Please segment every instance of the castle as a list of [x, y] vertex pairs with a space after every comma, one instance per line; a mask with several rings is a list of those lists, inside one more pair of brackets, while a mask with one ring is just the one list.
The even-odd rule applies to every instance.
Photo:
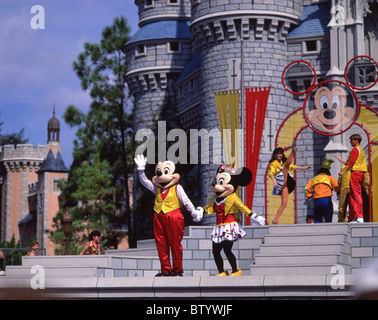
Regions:
[[[305, 60], [314, 66], [318, 82], [329, 79], [344, 81], [344, 70], [349, 60], [358, 55], [367, 55], [378, 60], [378, 28], [376, 24], [378, 13], [378, 1], [374, 0], [247, 0], [135, 0], [139, 16], [139, 29], [124, 46], [127, 63], [127, 83], [134, 100], [134, 130], [157, 127], [156, 123], [161, 120], [166, 122], [167, 129], [180, 128], [187, 132], [191, 129], [211, 129], [219, 127], [216, 105], [213, 92], [218, 90], [241, 89], [241, 79], [245, 87], [271, 87], [258, 166], [253, 212], [265, 213], [265, 172], [274, 147], [277, 132], [282, 121], [304, 102], [305, 95], [294, 96], [284, 89], [281, 79], [284, 68], [294, 60]], [[366, 134], [354, 125], [347, 133], [334, 136], [320, 135], [309, 128], [303, 131], [298, 138], [297, 165], [311, 165], [313, 170], [298, 173], [297, 189], [302, 190], [307, 182], [311, 179], [326, 156], [338, 155], [344, 158], [348, 155], [348, 138], [351, 133], [360, 133], [366, 143]], [[211, 198], [210, 185], [218, 164], [197, 165], [184, 175], [183, 183], [196, 185], [188, 194], [195, 205], [206, 205]], [[367, 90], [357, 92], [359, 101], [369, 106], [378, 106], [378, 85]], [[304, 223], [309, 209], [303, 192], [298, 192], [297, 201], [298, 223]], [[221, 142], [213, 140], [211, 153], [221, 152]], [[297, 73], [294, 78], [297, 86], [303, 86], [303, 74]], [[134, 197], [143, 192], [135, 178]], [[341, 164], [334, 163], [331, 172], [336, 177]], [[241, 73], [242, 55], [244, 68]]]
[[39, 145], [35, 148], [32, 144], [12, 145], [4, 145], [0, 152], [0, 174], [1, 178], [0, 189], [0, 241], [9, 241], [14, 234], [16, 242], [20, 240], [21, 247], [28, 247], [30, 239], [38, 239], [40, 248], [45, 248], [48, 255], [54, 254], [54, 246], [49, 240], [45, 230], [51, 229], [53, 220], [59, 209], [59, 196], [61, 192], [58, 186], [58, 180], [67, 179], [68, 171], [61, 156], [60, 137], [60, 122], [55, 116], [55, 110], [53, 116], [48, 122], [47, 129], [47, 145]]

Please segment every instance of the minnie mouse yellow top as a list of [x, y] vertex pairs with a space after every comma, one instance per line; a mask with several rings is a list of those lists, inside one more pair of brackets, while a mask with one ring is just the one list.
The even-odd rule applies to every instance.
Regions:
[[[224, 212], [224, 216], [231, 215], [238, 212], [239, 210], [245, 214], [247, 216], [251, 216], [252, 212], [248, 207], [243, 204], [241, 200], [237, 195], [236, 193], [232, 193], [226, 197]], [[203, 208], [206, 214], [212, 214], [216, 211], [214, 210], [215, 200], [215, 196], [213, 196], [210, 201], [208, 205]], [[230, 221], [225, 216], [225, 221], [222, 221], [217, 215], [217, 222], [216, 224], [217, 226], [222, 224], [232, 222]]]

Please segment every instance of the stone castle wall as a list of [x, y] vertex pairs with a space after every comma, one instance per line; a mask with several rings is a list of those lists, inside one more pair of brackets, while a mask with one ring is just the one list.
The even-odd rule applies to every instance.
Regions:
[[[181, 68], [188, 67], [185, 63], [189, 62], [196, 66], [177, 83], [175, 79], [180, 73], [179, 69], [168, 71], [171, 81], [154, 82], [154, 79], [165, 79], [161, 75], [157, 77], [155, 68], [166, 64], [163, 46], [157, 51], [157, 42], [145, 41], [148, 52], [145, 57], [135, 57], [135, 49], [127, 51], [129, 64], [130, 87], [135, 99], [135, 127], [140, 128], [161, 119], [170, 119], [187, 132], [191, 129], [220, 129], [213, 91], [233, 89], [240, 89], [241, 46], [243, 42], [244, 58], [244, 87], [271, 87], [260, 154], [253, 210], [261, 214], [265, 213], [265, 173], [273, 150], [277, 133], [283, 120], [295, 110], [302, 107], [305, 95], [295, 96], [285, 90], [281, 82], [282, 71], [293, 60], [306, 60], [315, 67], [318, 83], [331, 77], [331, 45], [329, 35], [290, 37], [289, 32], [300, 24], [304, 6], [314, 5], [314, 1], [306, 0], [269, 1], [263, 0], [246, 1], [218, 0], [206, 1], [190, 0], [190, 31], [193, 37], [184, 43], [184, 50], [180, 58], [176, 57], [174, 65]], [[308, 181], [314, 176], [325, 156], [331, 155], [329, 144], [345, 144], [348, 139], [344, 137], [333, 138], [321, 135], [308, 128], [299, 133], [297, 142], [298, 148], [296, 164], [300, 166], [310, 165], [314, 169], [306, 171], [297, 171], [298, 211], [298, 223], [304, 223], [306, 214], [311, 212], [311, 206], [306, 201], [303, 190]], [[199, 185], [195, 198], [199, 205], [206, 205], [211, 198], [210, 185], [219, 164], [198, 164], [195, 171], [199, 178], [190, 181]], [[139, 7], [140, 27], [158, 18], [173, 19], [172, 8], [165, 3], [155, 3], [153, 8], [146, 8], [143, 1], [136, 1]], [[208, 154], [211, 162], [213, 154], [221, 152], [222, 144], [220, 140], [211, 140], [210, 149], [199, 151]], [[317, 41], [317, 52], [305, 52], [306, 41]], [[176, 107], [176, 117], [168, 117], [164, 106], [168, 103]], [[186, 5], [184, 11], [177, 11], [175, 18], [186, 19], [189, 15]], [[335, 163], [332, 174], [336, 177], [340, 165]], [[331, 1], [320, 1], [315, 4], [331, 4]], [[351, 127], [351, 131], [343, 135], [349, 136], [356, 129]], [[342, 147], [338, 152], [346, 152]]]

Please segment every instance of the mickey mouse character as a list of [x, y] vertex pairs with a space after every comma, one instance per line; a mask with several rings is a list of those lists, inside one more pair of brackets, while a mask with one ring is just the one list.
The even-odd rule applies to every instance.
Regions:
[[223, 249], [232, 268], [232, 272], [229, 276], [240, 276], [243, 272], [237, 268], [236, 258], [232, 252], [232, 248], [234, 241], [245, 236], [246, 234], [242, 227], [235, 221], [234, 214], [241, 210], [246, 216], [251, 217], [255, 224], [260, 225], [265, 225], [265, 219], [257, 214], [252, 212], [249, 208], [245, 206], [235, 192], [239, 186], [246, 186], [252, 181], [252, 174], [248, 168], [242, 168], [236, 171], [234, 165], [228, 168], [222, 164], [217, 170], [215, 178], [211, 186], [211, 191], [215, 194], [208, 205], [203, 208], [197, 208], [198, 211], [205, 211], [206, 214], [216, 213], [216, 225], [211, 235], [213, 256], [219, 273], [217, 276], [226, 276], [229, 274], [224, 271], [223, 260], [221, 256], [221, 250]]
[[356, 114], [356, 110], [352, 107], [347, 105], [347, 93], [343, 87], [337, 86], [331, 90], [326, 86], [322, 86], [315, 93], [314, 101], [315, 109], [311, 110], [308, 115], [309, 121], [314, 125], [319, 127], [322, 132], [329, 133], [334, 133], [341, 129], [342, 126], [352, 121]]
[[[182, 262], [183, 254], [183, 248], [181, 242], [183, 238], [185, 225], [184, 218], [180, 209], [182, 203], [191, 214], [195, 222], [200, 221], [202, 217], [195, 209], [192, 203], [187, 196], [182, 186], [178, 184], [180, 176], [176, 171], [176, 165], [171, 161], [160, 162], [156, 165], [155, 174], [151, 181], [147, 179], [144, 171], [147, 160], [143, 155], [137, 155], [134, 159], [137, 166], [140, 181], [145, 187], [156, 195], [155, 199], [153, 221], [154, 236], [162, 271], [155, 276], [183, 276], [183, 270]], [[172, 253], [172, 268], [170, 261], [170, 255], [169, 248]]]

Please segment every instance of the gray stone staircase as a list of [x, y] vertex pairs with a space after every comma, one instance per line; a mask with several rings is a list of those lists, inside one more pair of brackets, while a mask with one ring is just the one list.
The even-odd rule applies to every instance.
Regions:
[[[183, 260], [184, 276], [207, 276], [214, 275], [218, 273], [212, 254], [212, 244], [210, 240], [210, 235], [214, 226], [190, 226], [187, 230], [182, 242], [183, 248]], [[112, 271], [99, 267], [99, 270], [103, 270], [103, 276], [112, 276], [117, 277], [122, 276], [134, 277], [153, 276], [160, 271], [160, 264], [154, 240], [138, 241], [138, 248], [134, 249], [116, 250], [109, 250], [107, 253], [114, 261], [121, 260], [114, 269], [112, 275]], [[259, 252], [259, 249], [265, 235], [268, 231], [268, 226], [260, 227], [245, 227], [246, 237], [236, 242], [233, 247], [233, 252], [236, 256], [239, 268], [242, 269], [243, 275], [248, 275], [250, 271], [250, 265], [254, 263], [255, 254]], [[224, 264], [226, 270], [232, 270], [223, 252]]]
[[260, 252], [255, 255], [255, 262], [250, 269], [250, 275], [321, 275], [330, 274], [333, 267], [336, 265], [342, 266], [346, 274], [351, 273], [351, 249], [350, 224], [308, 224], [306, 225], [278, 225], [270, 226], [269, 233], [264, 238], [264, 242], [260, 247]]
[[[73, 278], [104, 277], [108, 278], [117, 277], [154, 277], [160, 270], [160, 264], [154, 239], [138, 241], [138, 247], [134, 249], [116, 250], [109, 250], [106, 255], [98, 256], [81, 256], [77, 255], [67, 256], [50, 256], [22, 257], [22, 266], [6, 266], [6, 278], [32, 278], [31, 269], [34, 265], [43, 267], [45, 276], [49, 278], [61, 278], [68, 277]], [[213, 226], [189, 226], [182, 242], [183, 248], [183, 258], [184, 276], [210, 276], [218, 273], [212, 254], [212, 245], [209, 239]], [[259, 249], [265, 235], [269, 229], [268, 225], [260, 227], [245, 227], [246, 237], [236, 242], [233, 247], [233, 252], [237, 259], [239, 268], [243, 270], [243, 275], [248, 275], [250, 271], [250, 265], [254, 263], [254, 258]], [[231, 269], [227, 260], [222, 251], [226, 271]]]
[[[310, 224], [308, 225], [283, 225], [252, 227], [248, 226], [244, 228], [248, 236], [234, 243], [233, 251], [237, 259], [238, 265], [245, 276], [294, 275], [329, 275], [335, 265], [342, 265], [346, 274], [351, 273], [351, 240], [349, 224]], [[6, 266], [6, 278], [31, 278], [31, 267], [42, 265], [46, 278], [88, 278], [92, 277], [101, 278], [128, 277], [152, 277], [160, 271], [160, 264], [154, 240], [138, 241], [138, 248], [122, 250], [109, 250], [105, 256], [51, 256], [23, 257], [22, 266]], [[205, 277], [214, 275], [218, 273], [213, 259], [211, 242], [209, 238], [213, 226], [190, 226], [187, 230], [187, 234], [182, 241], [184, 252], [183, 260], [184, 276], [189, 277]], [[231, 270], [227, 260], [224, 256], [225, 270]]]

